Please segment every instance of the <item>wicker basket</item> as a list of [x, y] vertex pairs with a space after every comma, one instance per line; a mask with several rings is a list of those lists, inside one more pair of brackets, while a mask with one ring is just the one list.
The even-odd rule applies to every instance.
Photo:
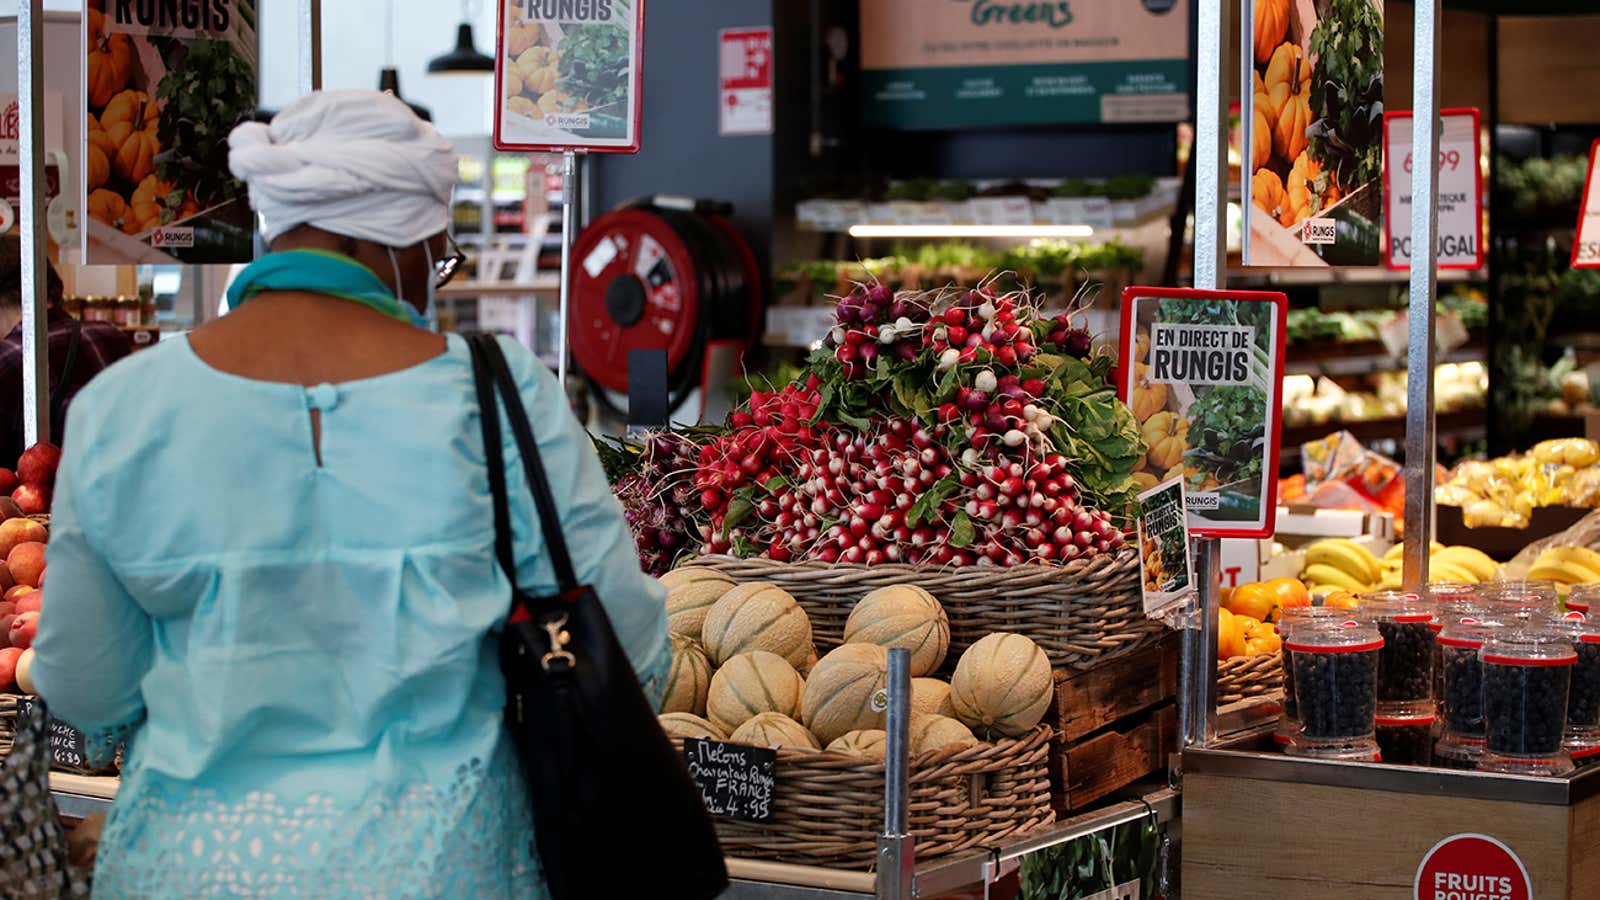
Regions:
[[741, 582], [771, 582], [793, 595], [807, 611], [820, 653], [840, 644], [849, 610], [870, 590], [896, 584], [915, 584], [937, 597], [950, 619], [951, 641], [947, 666], [951, 666], [962, 651], [989, 633], [1001, 631], [1025, 634], [1044, 649], [1054, 666], [1087, 667], [1115, 655], [1134, 650], [1158, 638], [1166, 626], [1144, 615], [1139, 587], [1139, 561], [1133, 550], [1114, 555], [1102, 555], [1058, 566], [939, 568], [894, 564], [872, 566], [744, 559], [718, 555], [696, 557], [690, 564], [713, 566]]
[[1279, 653], [1264, 653], [1255, 655], [1238, 657], [1218, 662], [1217, 690], [1217, 701], [1219, 705], [1263, 695], [1280, 689], [1282, 685], [1282, 668]]
[[[777, 750], [772, 817], [765, 823], [718, 817], [715, 824], [723, 848], [729, 855], [764, 860], [868, 869], [876, 859], [876, 840], [883, 827], [884, 764], [855, 755], [782, 748]], [[1024, 738], [929, 752], [912, 757], [909, 775], [909, 819], [918, 858], [934, 857], [997, 841], [1053, 823], [1047, 762], [1051, 731], [1043, 726]]]

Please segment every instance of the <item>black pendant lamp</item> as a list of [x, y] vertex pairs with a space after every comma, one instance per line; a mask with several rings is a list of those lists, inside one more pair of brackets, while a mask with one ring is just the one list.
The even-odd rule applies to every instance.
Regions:
[[458, 28], [456, 45], [453, 50], [430, 61], [426, 70], [431, 74], [481, 75], [494, 73], [495, 65], [493, 58], [478, 51], [475, 45], [472, 22], [478, 10], [477, 0], [462, 0], [462, 18]]
[[432, 122], [431, 111], [426, 107], [406, 100], [401, 94], [397, 69], [393, 67], [386, 67], [380, 71], [378, 90], [390, 93], [407, 104], [418, 117], [425, 121]]
[[467, 75], [492, 74], [494, 70], [494, 60], [489, 56], [479, 52], [475, 46], [473, 28], [470, 22], [464, 20], [458, 27], [458, 36], [455, 48], [449, 52], [433, 59], [428, 63], [427, 70], [430, 74], [458, 74]]

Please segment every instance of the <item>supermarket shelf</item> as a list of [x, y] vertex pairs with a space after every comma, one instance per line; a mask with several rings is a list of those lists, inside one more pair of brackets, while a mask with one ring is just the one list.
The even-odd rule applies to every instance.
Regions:
[[[1163, 824], [1178, 816], [1178, 794], [1168, 787], [1146, 787], [1145, 794], [1058, 822], [1047, 829], [988, 848], [939, 858], [915, 866], [913, 896], [936, 897], [990, 884], [1017, 870], [1023, 856], [1153, 814]], [[874, 896], [876, 882], [872, 874], [808, 866], [778, 864], [729, 858], [728, 865], [733, 884], [723, 896], [728, 900], [843, 900]]]
[[56, 772], [50, 772], [49, 777], [50, 789], [60, 815], [70, 819], [82, 819], [89, 815], [108, 812], [121, 780], [116, 777], [95, 777]]
[[[1409, 272], [1373, 267], [1350, 268], [1334, 267], [1271, 268], [1230, 268], [1227, 277], [1229, 286], [1241, 288], [1254, 287], [1309, 286], [1332, 284], [1405, 284], [1409, 279]], [[1450, 269], [1437, 272], [1439, 283], [1474, 283], [1487, 281], [1487, 270], [1460, 270]]]
[[[1286, 354], [1286, 374], [1359, 374], [1378, 371], [1399, 371], [1405, 368], [1404, 358], [1391, 355], [1380, 340], [1360, 340], [1356, 341], [1327, 341], [1291, 343]], [[1466, 344], [1436, 358], [1438, 364], [1457, 362], [1482, 361], [1488, 349], [1485, 335], [1478, 334], [1471, 337]]]
[[523, 283], [492, 283], [470, 282], [458, 284], [453, 283], [440, 288], [437, 293], [440, 298], [515, 297], [555, 292], [560, 290], [560, 279], [559, 274], [552, 272], [537, 276], [534, 281]]
[[[1289, 458], [1298, 457], [1300, 445], [1319, 439], [1338, 430], [1350, 431], [1360, 442], [1367, 443], [1381, 439], [1404, 439], [1406, 421], [1403, 416], [1354, 422], [1330, 421], [1326, 423], [1290, 426], [1282, 429], [1281, 445], [1283, 457]], [[1440, 414], [1436, 415], [1436, 431], [1439, 436], [1456, 435], [1473, 439], [1484, 436], [1485, 428], [1485, 411], [1480, 408]]]

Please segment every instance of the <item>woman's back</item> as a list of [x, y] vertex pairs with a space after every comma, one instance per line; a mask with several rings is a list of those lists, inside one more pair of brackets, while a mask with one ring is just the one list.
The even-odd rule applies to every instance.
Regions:
[[[534, 891], [524, 791], [500, 727], [503, 691], [492, 634], [507, 611], [509, 584], [494, 560], [491, 506], [468, 352], [460, 338], [441, 339], [343, 301], [289, 296], [245, 307], [208, 329], [140, 354], [89, 387], [74, 405], [51, 546], [47, 616], [90, 617], [99, 654], [83, 654], [84, 627], [41, 631], [37, 682], [64, 719], [95, 727], [141, 725], [129, 754], [121, 793], [102, 846], [102, 874], [131, 893], [174, 893], [172, 859], [237, 859], [219, 871], [246, 881], [316, 874], [319, 893], [394, 896], [450, 885], [464, 896]], [[579, 574], [595, 582], [634, 666], [646, 673], [665, 665], [664, 614], [654, 585], [639, 574], [628, 535], [598, 466], [554, 381], [523, 347], [505, 343], [548, 464]], [[520, 583], [533, 591], [554, 588], [525, 486], [512, 478]], [[366, 316], [360, 327], [336, 329], [322, 317]], [[207, 885], [215, 864], [187, 870], [196, 889]]]

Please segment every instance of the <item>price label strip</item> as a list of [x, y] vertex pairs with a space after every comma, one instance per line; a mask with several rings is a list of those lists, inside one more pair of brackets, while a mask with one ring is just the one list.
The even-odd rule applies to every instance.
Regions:
[[775, 771], [776, 753], [772, 749], [688, 737], [684, 742], [683, 753], [690, 776], [700, 790], [708, 812], [713, 815], [762, 822], [771, 819], [774, 789], [776, 782]]
[[[46, 728], [50, 765], [82, 770], [88, 770], [87, 737], [83, 732], [47, 714]], [[21, 697], [17, 705], [19, 719], [30, 714], [34, 707], [41, 704], [31, 697]]]
[[1571, 264], [1572, 268], [1600, 268], [1600, 182], [1600, 174], [1597, 170], [1597, 164], [1600, 160], [1600, 138], [1591, 145], [1589, 164], [1579, 216], [1576, 239], [1574, 243]]
[[[1485, 265], [1484, 222], [1482, 207], [1482, 170], [1478, 156], [1479, 110], [1470, 108], [1442, 110], [1439, 146], [1438, 184], [1438, 267], [1442, 269], [1477, 269]], [[1413, 151], [1412, 113], [1405, 111], [1384, 113], [1385, 162], [1384, 175], [1385, 216], [1384, 221], [1386, 264], [1391, 270], [1409, 270], [1411, 255], [1412, 176], [1416, 163]]]

